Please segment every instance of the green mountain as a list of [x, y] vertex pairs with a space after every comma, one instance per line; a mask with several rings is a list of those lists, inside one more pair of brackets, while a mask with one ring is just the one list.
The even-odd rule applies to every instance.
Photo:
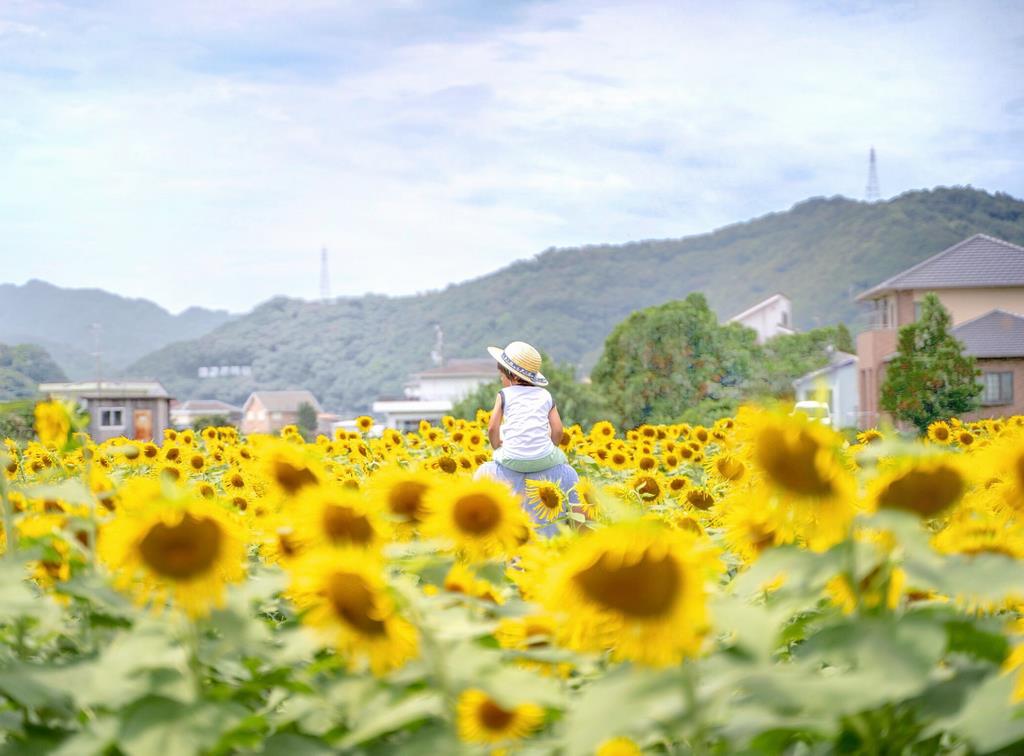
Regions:
[[66, 380], [64, 372], [44, 349], [36, 345], [24, 344], [12, 346], [0, 342], [0, 402], [36, 396], [39, 383]]
[[31, 343], [44, 346], [72, 379], [94, 377], [96, 367], [95, 354], [97, 345], [101, 356], [101, 371], [110, 374], [158, 348], [175, 341], [197, 338], [227, 322], [231, 316], [226, 311], [191, 308], [175, 316], [149, 300], [126, 298], [97, 289], [69, 289], [32, 279], [24, 285], [0, 284], [0, 340], [9, 343]]
[[[398, 393], [407, 374], [428, 365], [436, 323], [443, 327], [448, 356], [480, 356], [485, 346], [520, 339], [533, 343], [559, 361], [591, 366], [613, 326], [634, 310], [702, 291], [723, 319], [780, 290], [791, 296], [798, 329], [844, 322], [857, 329], [854, 294], [979, 231], [1024, 244], [1024, 202], [1004, 194], [991, 194], [966, 187], [911, 192], [885, 202], [867, 203], [839, 197], [809, 199], [788, 210], [693, 237], [551, 250], [479, 278], [421, 295], [393, 298], [375, 295], [317, 303], [277, 298], [197, 339], [167, 346], [133, 364], [131, 372], [159, 376], [177, 397], [208, 396], [240, 403], [253, 388], [309, 387], [327, 408], [362, 411], [379, 395]], [[251, 365], [251, 376], [198, 378], [200, 366]]]

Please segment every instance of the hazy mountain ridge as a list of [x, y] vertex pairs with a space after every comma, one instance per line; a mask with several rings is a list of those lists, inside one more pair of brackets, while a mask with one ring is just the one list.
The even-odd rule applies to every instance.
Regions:
[[[232, 316], [226, 311], [192, 307], [175, 316], [150, 300], [124, 297], [94, 288], [63, 288], [38, 280], [30, 280], [24, 285], [0, 284], [0, 341], [11, 343], [32, 343], [44, 346], [70, 377], [75, 378], [91, 377], [95, 371], [95, 353], [97, 343], [102, 357], [101, 371], [113, 372], [126, 366], [140, 357], [172, 342], [197, 338], [228, 321]], [[98, 336], [94, 331], [93, 323], [100, 324]]]
[[[159, 376], [177, 396], [212, 396], [239, 403], [252, 388], [308, 387], [330, 408], [365, 409], [375, 396], [399, 391], [406, 374], [428, 365], [434, 322], [443, 324], [448, 356], [478, 355], [485, 346], [522, 338], [536, 344], [560, 361], [590, 364], [613, 326], [633, 310], [703, 290], [721, 317], [729, 317], [780, 289], [793, 298], [795, 324], [802, 329], [844, 321], [855, 326], [854, 294], [979, 231], [1024, 244], [1024, 202], [1004, 194], [992, 194], [966, 187], [914, 191], [884, 202], [866, 203], [839, 197], [810, 199], [787, 210], [688, 238], [550, 250], [479, 278], [416, 296], [392, 298], [376, 295], [317, 303], [277, 298], [193, 341], [165, 347], [133, 364], [130, 371]], [[198, 379], [198, 366], [221, 364], [252, 364], [252, 377]]]

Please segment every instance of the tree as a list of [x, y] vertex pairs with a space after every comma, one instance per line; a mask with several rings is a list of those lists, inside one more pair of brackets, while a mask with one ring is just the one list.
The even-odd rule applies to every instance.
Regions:
[[626, 428], [646, 423], [673, 423], [689, 408], [700, 403], [728, 402], [740, 396], [751, 369], [751, 357], [756, 348], [754, 331], [732, 324], [721, 326], [703, 294], [693, 293], [686, 298], [635, 312], [617, 326], [606, 340], [604, 350], [592, 374], [594, 386], [605, 398], [615, 419]]
[[193, 430], [197, 432], [201, 431], [208, 427], [223, 427], [232, 425], [229, 419], [226, 415], [218, 414], [213, 415], [205, 415], [197, 417], [192, 424]]
[[881, 392], [881, 407], [899, 420], [913, 424], [922, 435], [934, 420], [949, 418], [976, 409], [982, 388], [978, 380], [980, 373], [973, 358], [962, 354], [963, 345], [949, 333], [951, 318], [935, 294], [929, 293], [923, 298], [920, 320], [899, 329], [897, 355], [889, 362]]
[[309, 402], [303, 402], [298, 406], [296, 424], [301, 434], [308, 439], [312, 438], [316, 432], [318, 423], [317, 413], [315, 408]]

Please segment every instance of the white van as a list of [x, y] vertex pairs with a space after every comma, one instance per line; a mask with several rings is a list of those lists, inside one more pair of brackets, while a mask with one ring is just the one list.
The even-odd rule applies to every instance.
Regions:
[[807, 400], [797, 402], [794, 406], [792, 414], [794, 415], [798, 413], [806, 415], [813, 421], [818, 422], [824, 425], [831, 426], [831, 419], [829, 405], [825, 403], [814, 401]]

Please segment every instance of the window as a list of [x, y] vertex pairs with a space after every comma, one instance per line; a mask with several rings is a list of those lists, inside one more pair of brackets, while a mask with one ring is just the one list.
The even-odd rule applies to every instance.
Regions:
[[1013, 403], [1013, 371], [1002, 371], [1000, 372], [989, 372], [983, 373], [981, 380], [983, 387], [981, 399], [982, 403], [988, 405], [1009, 404]]
[[99, 409], [100, 419], [100, 428], [124, 428], [124, 408], [113, 408], [109, 407]]
[[918, 301], [914, 301], [914, 320], [915, 322], [919, 321], [921, 316], [922, 302]]
[[780, 324], [784, 327], [789, 328], [789, 313], [785, 310], [780, 313]]

